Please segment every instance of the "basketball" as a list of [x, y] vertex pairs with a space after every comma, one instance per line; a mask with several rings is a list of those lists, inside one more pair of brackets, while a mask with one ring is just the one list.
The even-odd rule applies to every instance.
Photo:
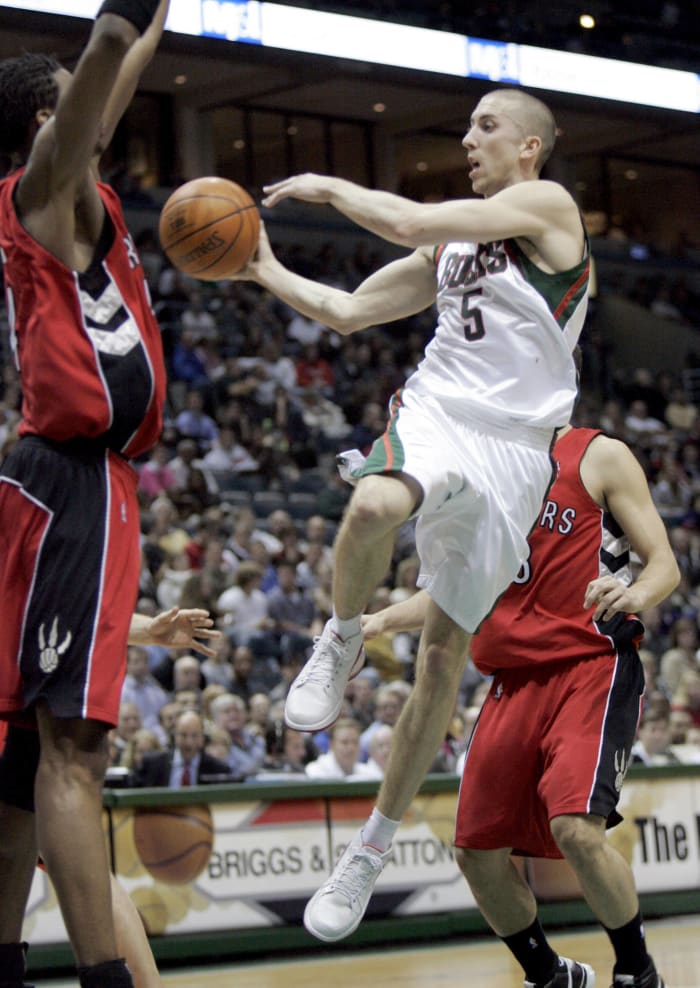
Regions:
[[203, 177], [191, 181], [177, 188], [163, 205], [159, 221], [159, 236], [162, 247], [172, 264], [182, 272], [202, 280], [216, 280], [237, 273], [247, 264], [257, 248], [260, 225], [260, 216], [254, 201], [245, 189], [230, 180], [217, 177]]
[[193, 881], [207, 866], [213, 846], [213, 823], [210, 809], [205, 805], [186, 806], [154, 807], [136, 810], [134, 817], [134, 842], [142, 863], [148, 872], [156, 879], [165, 884], [185, 884]]

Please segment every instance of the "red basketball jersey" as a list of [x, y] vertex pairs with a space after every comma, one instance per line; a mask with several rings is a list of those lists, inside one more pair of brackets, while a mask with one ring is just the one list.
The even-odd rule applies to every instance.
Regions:
[[586, 588], [590, 581], [604, 575], [612, 575], [626, 584], [631, 582], [629, 543], [613, 516], [596, 504], [584, 486], [580, 476], [580, 465], [587, 448], [600, 431], [580, 428], [570, 430], [556, 442], [552, 453], [556, 463], [556, 476], [545, 501], [538, 521], [530, 536], [530, 555], [520, 572], [471, 642], [472, 659], [479, 670], [488, 675], [500, 669], [597, 657], [614, 652], [622, 636], [628, 641], [641, 635], [643, 628], [638, 620], [626, 620], [624, 616], [604, 624], [593, 620], [594, 608], [583, 609]]
[[20, 373], [23, 399], [21, 433], [39, 435], [59, 442], [79, 437], [97, 440], [128, 457], [136, 456], [151, 447], [161, 432], [165, 374], [160, 333], [151, 305], [141, 263], [125, 225], [119, 199], [110, 187], [98, 182], [99, 193], [105, 207], [105, 225], [91, 265], [83, 274], [69, 269], [31, 237], [18, 219], [13, 202], [14, 191], [22, 174], [21, 169], [0, 182], [0, 240], [12, 346]]

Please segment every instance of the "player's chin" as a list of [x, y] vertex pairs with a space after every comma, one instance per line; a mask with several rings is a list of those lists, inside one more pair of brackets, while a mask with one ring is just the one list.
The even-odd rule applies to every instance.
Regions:
[[485, 199], [494, 193], [491, 190], [485, 181], [477, 181], [472, 183], [472, 190], [473, 194]]

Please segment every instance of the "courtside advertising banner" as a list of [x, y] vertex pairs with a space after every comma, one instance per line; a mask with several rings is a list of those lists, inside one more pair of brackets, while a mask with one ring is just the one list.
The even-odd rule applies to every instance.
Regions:
[[[375, 796], [298, 798], [245, 799], [239, 786], [236, 801], [206, 803], [207, 788], [193, 790], [190, 803], [115, 808], [105, 812], [105, 836], [117, 876], [133, 900], [150, 934], [159, 935], [300, 925], [306, 901], [328, 875], [336, 859], [371, 811]], [[627, 779], [620, 807], [625, 821], [609, 833], [609, 839], [632, 865], [639, 893], [657, 893], [696, 889], [700, 884], [700, 769], [682, 777]], [[450, 913], [477, 909], [455, 862], [452, 844], [457, 780], [454, 791], [418, 795], [397, 834], [391, 857], [379, 879], [368, 912], [368, 918]], [[63, 943], [67, 940], [55, 894], [46, 873], [37, 870], [23, 935], [33, 943]], [[564, 861], [517, 861], [541, 901], [577, 900], [581, 896], [574, 874]]]

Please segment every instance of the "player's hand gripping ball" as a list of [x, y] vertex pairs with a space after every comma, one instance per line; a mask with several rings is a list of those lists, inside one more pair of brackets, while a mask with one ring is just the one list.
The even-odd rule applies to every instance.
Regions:
[[202, 177], [186, 183], [175, 190], [163, 206], [159, 221], [159, 236], [162, 247], [172, 264], [180, 271], [201, 280], [216, 280], [225, 278], [242, 270], [254, 254], [258, 244], [260, 225], [260, 215], [254, 201], [247, 191], [232, 181], [217, 177]]

